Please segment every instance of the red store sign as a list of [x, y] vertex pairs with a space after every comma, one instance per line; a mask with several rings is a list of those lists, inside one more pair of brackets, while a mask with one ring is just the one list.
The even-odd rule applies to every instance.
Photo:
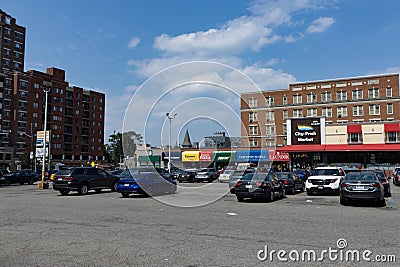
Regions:
[[212, 151], [200, 151], [199, 161], [204, 161], [211, 162], [212, 160]]
[[283, 152], [278, 152], [273, 150], [269, 150], [268, 155], [269, 157], [269, 161], [288, 161], [290, 160], [289, 153]]

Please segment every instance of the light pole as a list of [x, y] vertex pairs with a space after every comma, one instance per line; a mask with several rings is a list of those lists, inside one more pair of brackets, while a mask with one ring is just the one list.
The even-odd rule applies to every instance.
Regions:
[[168, 155], [168, 172], [171, 173], [171, 123], [172, 119], [174, 119], [177, 115], [176, 113], [171, 116], [170, 117], [170, 113], [166, 113], [166, 115], [169, 120], [169, 138]]
[[44, 86], [43, 91], [45, 94], [45, 106], [44, 125], [44, 132], [43, 145], [44, 149], [43, 156], [42, 161], [43, 159], [42, 166], [42, 177], [41, 186], [38, 187], [42, 189], [46, 188], [45, 187], [44, 185], [45, 183], [45, 169], [46, 151], [46, 145], [47, 139], [46, 141], [47, 121], [47, 112], [48, 106], [47, 108], [48, 102], [48, 94], [50, 90], [50, 88], [46, 86]]

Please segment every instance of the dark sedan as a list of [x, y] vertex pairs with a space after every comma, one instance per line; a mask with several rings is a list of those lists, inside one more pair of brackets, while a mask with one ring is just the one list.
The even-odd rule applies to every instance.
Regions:
[[355, 172], [347, 174], [343, 180], [340, 185], [340, 203], [345, 206], [349, 201], [354, 200], [373, 200], [377, 202], [381, 206], [385, 205], [384, 193], [384, 189], [374, 171], [365, 172], [367, 171], [360, 172]]
[[229, 178], [229, 187], [230, 193], [234, 194], [235, 192], [235, 186], [240, 179], [245, 175], [251, 173], [255, 173], [256, 169], [254, 168], [249, 168], [245, 170], [237, 170], [232, 173]]
[[235, 194], [239, 202], [243, 202], [245, 198], [260, 199], [265, 199], [269, 201], [273, 201], [278, 198], [283, 198], [286, 196], [284, 187], [277, 177], [272, 173], [250, 173], [245, 175], [239, 180], [235, 186]]
[[127, 197], [131, 194], [140, 194], [148, 196], [152, 196], [170, 193], [175, 193], [177, 189], [176, 182], [172, 179], [161, 176], [158, 172], [154, 171], [152, 172], [141, 172], [133, 173], [124, 177], [121, 177], [116, 187], [117, 192], [121, 193], [122, 197]]
[[22, 184], [21, 185], [26, 183], [31, 185], [39, 180], [39, 177], [37, 173], [33, 171], [29, 170], [21, 170], [23, 171], [19, 171], [7, 174], [4, 175], [5, 180], [5, 184], [8, 185], [16, 183]]
[[294, 194], [298, 190], [302, 192], [306, 191], [305, 190], [305, 182], [296, 175], [295, 173], [291, 172], [277, 172], [273, 174], [275, 174], [283, 185], [284, 185], [286, 193], [290, 194]]
[[390, 184], [384, 172], [379, 170], [376, 170], [375, 173], [378, 177], [380, 181], [384, 188], [384, 193], [385, 197], [391, 197], [391, 193]]
[[178, 170], [180, 171], [176, 173], [176, 180], [178, 180], [180, 182], [193, 182], [195, 181], [195, 177], [198, 171], [197, 169], [187, 169], [183, 170]]

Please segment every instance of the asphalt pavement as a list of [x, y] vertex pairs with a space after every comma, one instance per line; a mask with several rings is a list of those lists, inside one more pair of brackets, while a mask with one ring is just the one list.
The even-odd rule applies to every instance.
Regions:
[[[215, 182], [198, 191], [185, 191], [181, 184], [176, 195], [160, 197], [158, 200], [135, 195], [123, 199], [120, 194], [106, 190], [100, 194], [92, 192], [83, 197], [74, 193], [64, 197], [51, 189], [38, 190], [36, 185], [16, 185], [0, 187], [0, 266], [228, 266], [396, 266], [400, 260], [400, 234], [398, 230], [400, 222], [400, 187], [392, 186], [393, 196], [387, 199], [386, 207], [378, 207], [370, 203], [358, 203], [348, 206], [340, 206], [338, 196], [308, 196], [303, 192], [272, 202], [246, 201], [240, 204], [232, 194], [219, 194], [227, 191], [228, 185]], [[361, 260], [345, 260], [349, 252], [360, 254]], [[207, 203], [196, 207], [181, 207], [197, 204], [198, 199]], [[194, 203], [188, 192], [199, 196]], [[187, 188], [199, 186], [194, 184], [184, 184]], [[171, 199], [179, 197], [179, 201], [171, 204]], [[392, 262], [378, 263], [382, 258]], [[362, 253], [368, 254], [364, 259]]]

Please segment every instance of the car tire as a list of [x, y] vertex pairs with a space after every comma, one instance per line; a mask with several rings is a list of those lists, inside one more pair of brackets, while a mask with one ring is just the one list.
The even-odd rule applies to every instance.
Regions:
[[290, 194], [293, 195], [294, 195], [296, 190], [295, 191], [295, 186], [294, 184], [290, 191]]
[[301, 189], [299, 190], [302, 192], [306, 191], [305, 190], [305, 185], [303, 184]]
[[382, 199], [378, 199], [377, 201], [377, 205], [380, 207], [385, 207], [386, 203], [384, 198]]
[[269, 202], [273, 202], [275, 198], [274, 193], [273, 189], [272, 191], [271, 189], [269, 192]]
[[5, 183], [5, 185], [10, 186], [11, 184], [11, 183], [8, 179]]
[[243, 202], [244, 201], [244, 197], [237, 196], [236, 195], [238, 202]]
[[95, 189], [96, 194], [97, 193], [101, 193], [102, 189]]
[[114, 182], [110, 188], [112, 192], [118, 191], [117, 190], [117, 183]]
[[34, 182], [31, 178], [28, 182], [29, 185], [32, 185]]
[[347, 205], [348, 204], [348, 200], [346, 198], [340, 197], [340, 204], [343, 205]]
[[70, 191], [68, 190], [60, 190], [60, 194], [63, 196], [64, 196], [68, 195]]
[[18, 183], [21, 185], [22, 185], [25, 183], [23, 182]]
[[148, 197], [153, 197], [154, 193], [152, 187], [150, 187], [146, 190], [145, 195]]
[[314, 195], [313, 194], [311, 191], [307, 190], [306, 192], [308, 196]]
[[129, 197], [129, 193], [123, 192], [121, 194], [123, 198], [125, 198]]
[[283, 187], [281, 196], [282, 200], [284, 198], [286, 198], [286, 191]]
[[89, 189], [87, 185], [85, 184], [81, 184], [83, 185], [79, 186], [78, 190], [78, 194], [81, 195], [86, 195], [88, 193]]

